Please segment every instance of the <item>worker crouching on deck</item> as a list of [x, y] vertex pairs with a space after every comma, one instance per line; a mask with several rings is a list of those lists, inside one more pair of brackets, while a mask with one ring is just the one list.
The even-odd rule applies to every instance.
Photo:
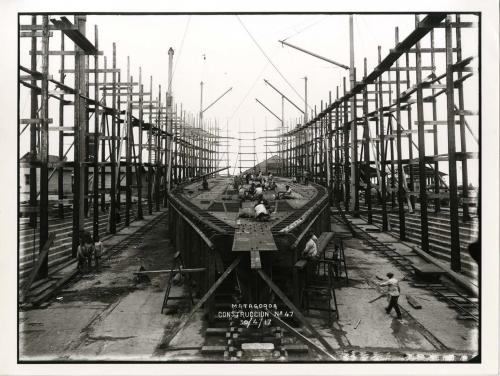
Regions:
[[283, 193], [283, 191], [277, 192], [277, 199], [288, 199], [292, 198], [292, 191], [290, 186], [288, 185], [286, 185], [285, 188], [286, 189]]
[[266, 208], [265, 201], [260, 199], [254, 207], [255, 213], [255, 218], [259, 221], [268, 221], [270, 218], [270, 214], [267, 207]]
[[387, 286], [387, 292], [389, 296], [389, 305], [385, 310], [389, 315], [393, 307], [395, 309], [397, 316], [397, 320], [402, 318], [400, 309], [398, 304], [398, 300], [400, 293], [399, 281], [395, 278], [393, 273], [387, 273], [388, 280], [380, 283], [379, 286]]
[[202, 190], [209, 190], [209, 185], [207, 180], [206, 177], [203, 177], [202, 184]]
[[258, 183], [256, 186], [254, 195], [253, 196], [254, 200], [260, 201], [262, 199], [263, 195], [263, 189], [261, 185], [261, 184]]

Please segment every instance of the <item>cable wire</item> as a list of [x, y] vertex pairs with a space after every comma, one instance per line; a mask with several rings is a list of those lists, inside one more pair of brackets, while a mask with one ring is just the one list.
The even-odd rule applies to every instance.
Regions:
[[285, 38], [285, 39], [282, 40], [285, 41], [296, 36], [301, 33], [313, 26], [325, 20], [327, 16], [326, 15], [316, 20], [310, 24], [301, 29], [293, 34]]
[[228, 120], [231, 120], [237, 112], [241, 107], [247, 98], [250, 93], [254, 88], [257, 83], [269, 65], [269, 62], [268, 62], [261, 71], [258, 75], [253, 83], [249, 89], [246, 93], [242, 100], [238, 105], [237, 107], [231, 115]]
[[191, 19], [191, 15], [189, 15], [188, 20], [187, 20], [183, 35], [179, 49], [178, 57], [175, 62], [174, 65], [172, 75], [170, 79], [169, 85], [171, 88], [171, 84], [176, 71], [177, 66], [180, 59], [181, 53], [182, 53], [185, 39], [190, 23]]
[[[236, 15], [237, 18], [247, 33], [262, 53], [273, 67], [287, 84], [304, 103], [306, 101], [305, 100], [291, 84], [281, 72], [266, 53], [259, 44], [244, 24], [238, 15]], [[313, 110], [312, 109], [312, 106], [308, 105], [309, 109]]]

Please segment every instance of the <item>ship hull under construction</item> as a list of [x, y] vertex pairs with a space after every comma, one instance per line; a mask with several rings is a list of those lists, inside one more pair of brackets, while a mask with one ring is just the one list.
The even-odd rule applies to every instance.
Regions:
[[[205, 271], [192, 276], [200, 295], [206, 294], [212, 287], [219, 288], [215, 283], [220, 276], [227, 271], [236, 270], [220, 290], [233, 295], [236, 290], [244, 303], [268, 303], [270, 289], [267, 282], [257, 275], [265, 273], [271, 281], [272, 289], [277, 288], [293, 300], [297, 282], [294, 277], [293, 268], [300, 256], [305, 243], [307, 231], [319, 234], [330, 229], [330, 219], [328, 191], [323, 187], [312, 182], [307, 185], [292, 183], [290, 179], [276, 178], [277, 186], [276, 190], [263, 192], [263, 197], [270, 205], [271, 217], [269, 221], [259, 221], [250, 215], [242, 215], [242, 213], [252, 213], [255, 201], [251, 200], [242, 201], [234, 187], [232, 178], [219, 177], [208, 180], [209, 190], [203, 190], [199, 181], [176, 188], [169, 197], [169, 229], [174, 246], [182, 258], [183, 268], [197, 268]], [[277, 192], [284, 191], [285, 184], [291, 186], [292, 197], [285, 199], [276, 199]], [[206, 307], [209, 317], [213, 319], [215, 298], [211, 296]]]

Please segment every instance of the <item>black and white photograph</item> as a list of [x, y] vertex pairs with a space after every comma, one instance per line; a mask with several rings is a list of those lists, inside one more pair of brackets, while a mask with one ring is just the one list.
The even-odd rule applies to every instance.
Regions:
[[111, 374], [151, 373], [254, 374], [254, 366], [262, 365], [264, 374], [322, 373], [395, 374], [393, 369], [408, 374], [493, 374], [498, 368], [498, 192], [498, 5], [490, 1], [476, 7], [444, 1], [389, 7], [372, 3], [297, 5], [286, 8], [202, 5], [100, 6], [98, 2], [68, 6], [26, 2], [9, 7], [9, 51], [11, 63], [3, 72], [14, 84], [8, 95], [12, 107], [2, 104], [2, 111], [12, 113], [3, 145], [9, 145], [9, 178], [4, 183], [12, 194], [1, 219], [9, 228], [4, 290], [8, 290], [10, 315], [9, 362], [0, 374], [77, 374], [63, 367], [83, 366]]

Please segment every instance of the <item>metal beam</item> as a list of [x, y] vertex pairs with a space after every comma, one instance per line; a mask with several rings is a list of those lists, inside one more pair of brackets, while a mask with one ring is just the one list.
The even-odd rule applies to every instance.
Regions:
[[282, 122], [282, 119], [278, 116], [265, 105], [259, 100], [256, 97], [255, 100], [268, 111], [277, 119], [281, 122]]
[[304, 111], [301, 109], [293, 102], [284, 94], [271, 84], [268, 80], [264, 79], [264, 82], [272, 88], [277, 92], [291, 104], [303, 114], [304, 114]]
[[279, 42], [283, 45], [285, 45], [315, 57], [335, 65], [339, 67], [344, 69], [349, 70], [349, 67], [345, 65], [332, 60], [319, 55], [315, 53], [309, 51], [297, 46], [291, 44], [285, 41], [281, 40]]
[[200, 112], [202, 113], [206, 112], [206, 111], [221, 99], [229, 92], [234, 88], [230, 87], [229, 89], [225, 91], [225, 92], [209, 105], [204, 109]]

